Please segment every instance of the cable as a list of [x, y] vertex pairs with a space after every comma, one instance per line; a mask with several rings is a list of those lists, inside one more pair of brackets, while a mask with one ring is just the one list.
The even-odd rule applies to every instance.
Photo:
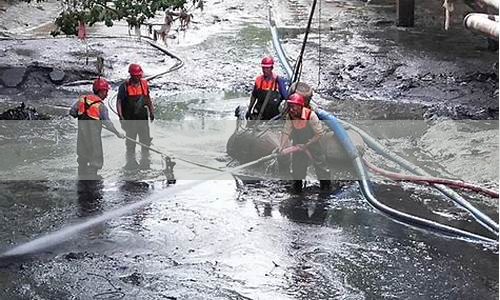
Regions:
[[314, 13], [317, 2], [317, 0], [313, 0], [312, 6], [310, 12], [306, 29], [303, 42], [301, 48], [301, 50], [296, 63], [292, 79], [291, 78], [291, 83], [298, 82], [300, 81], [300, 77], [302, 69], [302, 63], [306, 45], [311, 26]]

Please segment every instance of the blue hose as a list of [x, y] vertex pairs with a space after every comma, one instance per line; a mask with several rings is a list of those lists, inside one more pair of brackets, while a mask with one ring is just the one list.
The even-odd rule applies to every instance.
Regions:
[[359, 153], [357, 149], [350, 139], [350, 138], [347, 132], [340, 123], [337, 118], [325, 111], [321, 109], [317, 109], [315, 112], [320, 120], [321, 120], [333, 131], [343, 147], [346, 151], [350, 159], [353, 160], [360, 157]]

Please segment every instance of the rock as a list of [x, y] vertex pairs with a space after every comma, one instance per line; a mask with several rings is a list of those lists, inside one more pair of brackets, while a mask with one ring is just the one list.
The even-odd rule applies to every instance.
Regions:
[[63, 80], [65, 76], [65, 72], [62, 71], [57, 69], [53, 69], [49, 74], [50, 80], [54, 83], [61, 83]]
[[22, 83], [24, 79], [26, 74], [27, 68], [23, 67], [15, 67], [7, 69], [6, 69], [2, 74], [0, 78], [4, 86], [9, 87], [16, 87]]
[[143, 282], [144, 278], [141, 273], [135, 272], [127, 276], [124, 276], [120, 277], [121, 280], [126, 283], [132, 284], [138, 286]]
[[83, 259], [85, 257], [85, 253], [79, 253], [71, 252], [67, 254], [63, 257], [67, 260], [76, 260]]
[[389, 26], [394, 24], [394, 21], [393, 20], [379, 19], [380, 20], [376, 20], [372, 23], [376, 26]]
[[213, 22], [212, 22], [213, 24], [217, 23], [222, 22], [222, 20], [219, 16], [215, 15], [213, 17]]

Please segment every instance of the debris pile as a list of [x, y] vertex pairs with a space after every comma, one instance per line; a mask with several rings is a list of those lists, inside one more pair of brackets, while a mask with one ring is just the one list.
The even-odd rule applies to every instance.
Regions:
[[35, 108], [28, 106], [27, 106], [23, 103], [20, 104], [20, 105], [14, 108], [10, 109], [9, 109], [1, 114], [0, 115], [0, 120], [49, 120], [50, 118], [49, 116], [42, 114], [38, 113]]

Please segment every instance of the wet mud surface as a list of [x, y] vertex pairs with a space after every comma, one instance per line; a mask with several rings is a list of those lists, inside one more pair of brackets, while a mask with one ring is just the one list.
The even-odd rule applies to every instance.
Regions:
[[[128, 39], [88, 40], [92, 50], [86, 65], [86, 47], [68, 38], [54, 41], [1, 41], [0, 64], [3, 71], [13, 66], [28, 66], [23, 82], [14, 88], [0, 87], [0, 107], [2, 112], [23, 102], [52, 117], [53, 121], [9, 127], [1, 122], [0, 219], [0, 251], [112, 210], [152, 197], [157, 200], [123, 216], [103, 223], [47, 246], [44, 250], [23, 257], [0, 258], [0, 298], [99, 299], [371, 299], [387, 298], [464, 299], [498, 299], [498, 248], [445, 237], [398, 224], [370, 207], [361, 195], [355, 182], [341, 182], [335, 192], [322, 193], [316, 181], [310, 179], [303, 195], [292, 194], [286, 181], [243, 182], [239, 179], [207, 180], [184, 192], [172, 194], [161, 172], [161, 157], [152, 155], [152, 169], [140, 173], [141, 180], [129, 180], [123, 170], [124, 145], [112, 136], [104, 134], [105, 154], [104, 181], [90, 182], [70, 180], [76, 173], [76, 122], [64, 117], [66, 108], [90, 85], [64, 86], [67, 82], [95, 77], [93, 61], [98, 54], [105, 57], [105, 75], [116, 84], [126, 75], [126, 66], [132, 59], [142, 62], [148, 76], [169, 67], [174, 62], [143, 43]], [[498, 189], [498, 53], [487, 52], [484, 40], [465, 31], [460, 25], [461, 7], [453, 18], [450, 32], [443, 32], [439, 4], [429, 0], [417, 5], [415, 28], [401, 29], [394, 26], [395, 8], [387, 2], [324, 1], [322, 8], [320, 104], [342, 118], [354, 120], [426, 120], [417, 135], [366, 128], [386, 146], [439, 175], [462, 178]], [[168, 48], [185, 61], [183, 69], [150, 82], [157, 107], [156, 121], [152, 125], [154, 143], [174, 154], [221, 168], [232, 159], [225, 155], [225, 142], [231, 133], [234, 108], [246, 103], [262, 55], [273, 53], [267, 23], [267, 1], [208, 1], [205, 11], [195, 13], [191, 30], [174, 33], [177, 39], [170, 39]], [[479, 233], [489, 235], [472, 217], [429, 187], [410, 184], [396, 184], [375, 176], [372, 188], [383, 203], [413, 214]], [[310, 1], [271, 1], [288, 56], [293, 57], [298, 53]], [[314, 29], [306, 55], [303, 78], [317, 87], [318, 29]], [[461, 192], [470, 202], [498, 222], [498, 200]], [[199, 179], [206, 175], [204, 171], [178, 163], [175, 171]], [[493, 119], [490, 124], [442, 123], [437, 121], [448, 119]], [[55, 67], [67, 73], [63, 83], [53, 83], [48, 75]], [[96, 34], [111, 35], [109, 28], [96, 28]], [[44, 178], [51, 173], [47, 180], [10, 180], [5, 178]], [[371, 162], [382, 161], [375, 153], [366, 153]], [[117, 27], [115, 34], [126, 35], [126, 27]], [[66, 52], [52, 53], [64, 45]], [[44, 27], [29, 34], [43, 34]], [[27, 153], [15, 151], [22, 144]], [[198, 181], [180, 180], [179, 185]], [[2, 22], [7, 31], [14, 26]]]

